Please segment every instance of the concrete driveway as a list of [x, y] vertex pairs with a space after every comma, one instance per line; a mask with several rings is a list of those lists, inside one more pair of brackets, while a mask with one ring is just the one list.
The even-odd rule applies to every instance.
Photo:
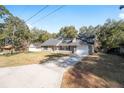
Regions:
[[21, 66], [14, 67], [0, 68], [0, 87], [11, 88], [58, 88], [60, 87], [63, 74], [66, 69], [67, 68], [77, 63], [78, 62], [84, 57], [88, 55], [86, 51], [85, 53], [81, 54], [78, 53], [73, 55], [69, 57], [63, 57], [58, 59], [50, 60], [42, 64], [36, 64]]

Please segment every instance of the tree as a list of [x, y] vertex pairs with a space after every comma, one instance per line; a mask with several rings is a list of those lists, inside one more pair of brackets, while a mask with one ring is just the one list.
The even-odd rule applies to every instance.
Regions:
[[32, 37], [31, 43], [32, 41], [32, 43], [37, 42], [39, 42], [39, 37], [43, 32], [45, 30], [38, 29], [34, 27], [31, 31]]
[[118, 47], [120, 43], [124, 43], [123, 40], [124, 42], [124, 30], [123, 32], [124, 26], [124, 21], [121, 20], [119, 21], [109, 19], [107, 20], [106, 21], [103, 26], [101, 26], [100, 32], [97, 33], [98, 36], [97, 36], [99, 40], [101, 43], [101, 48], [107, 51], [108, 50], [112, 48], [114, 48]]
[[0, 40], [3, 39], [4, 35], [3, 37], [3, 33], [5, 26], [5, 24], [4, 23], [0, 23]]
[[[95, 31], [96, 28], [92, 26], [87, 26], [89, 27], [85, 26], [82, 26], [79, 31], [78, 37], [83, 40], [83, 41], [89, 43], [87, 42], [91, 43], [89, 42], [94, 40], [93, 39], [96, 37], [96, 31], [95, 33], [96, 29]], [[92, 43], [94, 42], [91, 42]]]
[[[4, 38], [5, 40], [8, 39], [6, 40], [11, 39], [9, 40], [11, 41], [6, 43], [13, 44], [14, 47], [19, 50], [21, 49], [25, 51], [26, 50], [31, 39], [31, 34], [29, 29], [25, 22], [17, 17], [11, 16], [5, 20], [5, 25], [4, 34], [5, 34]], [[14, 28], [16, 30], [14, 33]]]
[[79, 31], [81, 33], [87, 32], [88, 30], [87, 26], [82, 26]]
[[[5, 19], [10, 16], [14, 16], [9, 12], [10, 11], [6, 9], [5, 6], [1, 5], [0, 6], [0, 19], [4, 21], [2, 22], [4, 22]], [[5, 23], [1, 23], [0, 24], [0, 46], [4, 45], [4, 41], [6, 41], [4, 39], [6, 35], [4, 32], [5, 27]]]
[[52, 34], [47, 32], [47, 31], [40, 29], [34, 28], [31, 30], [32, 36], [32, 41], [33, 43], [38, 42], [43, 42], [49, 39], [50, 38], [55, 38], [56, 36], [56, 34], [54, 33]]
[[40, 34], [39, 38], [37, 39], [42, 42], [43, 42], [51, 38], [52, 38], [51, 34], [46, 31], [44, 33]]
[[6, 7], [2, 5], [0, 5], [0, 18], [4, 18], [2, 17], [12, 15], [9, 11], [10, 10], [6, 9]]
[[51, 36], [53, 38], [57, 38], [57, 33], [52, 33]]
[[78, 32], [74, 26], [65, 26], [67, 27], [62, 27], [60, 30], [59, 35], [63, 37], [64, 38], [75, 38], [77, 36], [77, 32]]

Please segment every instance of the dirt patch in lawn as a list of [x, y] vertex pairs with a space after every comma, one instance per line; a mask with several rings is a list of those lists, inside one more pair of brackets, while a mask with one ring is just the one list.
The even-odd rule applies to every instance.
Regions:
[[61, 87], [66, 88], [97, 88], [97, 87], [101, 88], [112, 87], [112, 88], [117, 87], [124, 87], [124, 58], [119, 57], [119, 56], [105, 54], [99, 53], [91, 56], [89, 56], [85, 58], [79, 63], [74, 66], [64, 73], [63, 81], [62, 82]]

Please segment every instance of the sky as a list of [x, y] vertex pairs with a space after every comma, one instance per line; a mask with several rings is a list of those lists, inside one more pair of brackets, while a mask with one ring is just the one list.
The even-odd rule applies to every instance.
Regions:
[[[95, 26], [99, 24], [103, 24], [105, 21], [105, 20], [109, 18], [118, 20], [122, 18], [124, 18], [124, 11], [120, 10], [118, 5], [84, 5], [67, 5], [50, 15], [46, 17], [43, 20], [42, 18], [52, 11], [53, 11], [61, 6], [57, 5], [49, 5], [49, 6], [37, 15], [28, 21], [26, 22], [30, 28], [36, 27], [40, 29], [47, 30], [49, 32], [54, 33], [52, 32], [57, 32], [59, 31], [61, 27], [73, 25], [75, 26], [78, 31], [81, 26], [87, 26], [91, 25]], [[44, 7], [46, 6], [44, 5], [6, 5], [5, 7], [15, 16], [17, 16], [23, 20], [25, 21]]]

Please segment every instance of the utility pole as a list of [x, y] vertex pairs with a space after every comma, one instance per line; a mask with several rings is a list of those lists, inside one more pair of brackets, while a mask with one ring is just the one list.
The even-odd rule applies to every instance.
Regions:
[[16, 32], [16, 26], [14, 25], [13, 31], [13, 35], [14, 37], [14, 33]]
[[[16, 26], [14, 24], [13, 31], [12, 42], [12, 48], [14, 47], [14, 34], [16, 31]], [[14, 49], [12, 49], [12, 52], [13, 54], [14, 50]]]

